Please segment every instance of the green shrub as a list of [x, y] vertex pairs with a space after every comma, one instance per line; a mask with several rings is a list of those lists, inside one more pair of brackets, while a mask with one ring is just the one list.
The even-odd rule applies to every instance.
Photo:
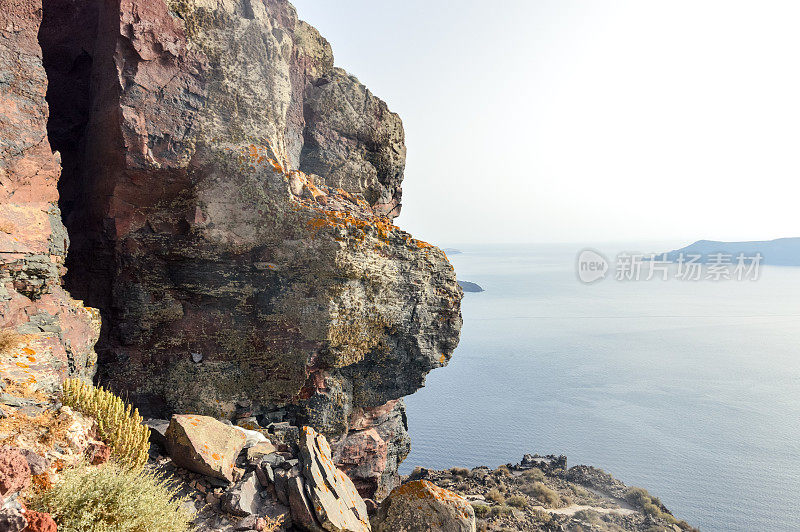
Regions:
[[487, 516], [490, 512], [490, 507], [485, 504], [476, 503], [472, 503], [472, 506], [475, 513], [476, 518], [482, 518]]
[[497, 488], [493, 488], [486, 494], [485, 498], [488, 500], [501, 505], [505, 503], [505, 497]]
[[672, 524], [678, 524], [677, 519], [669, 513], [662, 511], [661, 501], [657, 498], [650, 495], [645, 489], [637, 487], [629, 487], [625, 494], [625, 499], [646, 514], [656, 518], [663, 519]]
[[510, 506], [504, 505], [498, 505], [490, 507], [490, 516], [495, 517], [501, 516], [505, 516], [513, 514], [513, 510]]
[[506, 504], [513, 507], [518, 508], [524, 508], [527, 504], [527, 499], [524, 497], [516, 495], [518, 496], [512, 496], [506, 499]]
[[494, 472], [495, 477], [496, 476], [502, 476], [509, 477], [513, 475], [507, 465], [500, 465]]
[[466, 468], [458, 467], [454, 467], [450, 469], [450, 473], [456, 476], [465, 477], [471, 476], [470, 475], [470, 470]]
[[546, 478], [544, 474], [539, 468], [533, 468], [525, 471], [522, 475], [523, 478], [528, 481], [542, 481]]
[[537, 499], [548, 506], [558, 506], [561, 501], [560, 497], [557, 492], [546, 486], [541, 482], [533, 482], [535, 483], [523, 486], [522, 490], [524, 493]]
[[64, 471], [60, 482], [48, 490], [33, 496], [28, 502], [31, 507], [51, 514], [57, 523], [59, 532], [111, 531], [116, 532], [183, 532], [191, 530], [190, 522], [193, 517], [191, 513], [182, 508], [184, 501], [167, 482], [151, 472], [124, 468], [110, 462], [98, 467], [84, 466]]
[[580, 510], [573, 515], [574, 518], [579, 520], [587, 522], [593, 525], [599, 524], [601, 521], [601, 517], [599, 513], [595, 511], [591, 510]]
[[117, 462], [126, 467], [139, 468], [145, 464], [148, 457], [150, 432], [148, 427], [142, 424], [142, 419], [135, 408], [131, 413], [131, 405], [127, 405], [117, 396], [101, 388], [96, 388], [77, 379], [69, 379], [64, 382], [62, 403], [92, 417], [98, 422], [98, 437], [110, 446], [113, 456]]

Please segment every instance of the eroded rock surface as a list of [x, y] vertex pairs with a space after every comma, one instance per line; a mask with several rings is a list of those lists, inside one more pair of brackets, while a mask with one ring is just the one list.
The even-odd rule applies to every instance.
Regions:
[[58, 199], [57, 183], [60, 173], [59, 156], [52, 152], [46, 129], [48, 115], [45, 100], [47, 81], [37, 38], [41, 16], [41, 0], [0, 0], [0, 352], [0, 376], [12, 382], [36, 383], [39, 389], [51, 392], [68, 376], [89, 378], [94, 375], [96, 358], [93, 347], [99, 333], [99, 315], [72, 298], [60, 285], [68, 240], [57, 203]]
[[61, 207], [72, 239], [67, 286], [74, 294], [102, 310], [105, 328], [98, 345], [102, 381], [133, 399], [148, 416], [167, 417], [174, 412], [194, 412], [228, 418], [251, 417], [311, 425], [332, 439], [335, 452], [365, 495], [387, 492], [397, 484], [396, 464], [408, 453], [408, 436], [400, 398], [419, 389], [428, 371], [446, 364], [459, 340], [461, 291], [444, 253], [396, 228], [391, 221], [399, 213], [405, 151], [401, 120], [352, 76], [334, 66], [330, 45], [283, 0], [124, 0], [112, 3], [45, 0], [40, 40], [51, 85], [49, 135], [64, 160]]

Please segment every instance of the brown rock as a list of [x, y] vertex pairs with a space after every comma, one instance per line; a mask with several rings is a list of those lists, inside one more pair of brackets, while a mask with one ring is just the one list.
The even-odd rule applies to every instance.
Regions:
[[236, 459], [244, 446], [246, 437], [242, 432], [211, 417], [191, 415], [173, 415], [166, 433], [167, 445], [171, 458], [176, 465], [198, 473], [232, 482], [234, 478], [234, 468]]
[[102, 442], [97, 441], [89, 442], [89, 445], [86, 452], [87, 458], [92, 465], [99, 465], [108, 461], [110, 457], [111, 451], [109, 446]]
[[372, 519], [372, 524], [374, 532], [475, 532], [476, 526], [474, 511], [468, 501], [454, 493], [436, 486], [425, 480], [418, 480], [409, 482], [393, 490], [387, 498], [383, 501]]
[[25, 514], [25, 517], [27, 521], [27, 527], [23, 529], [23, 532], [57, 532], [57, 526], [50, 514], [28, 510]]
[[9, 494], [21, 491], [29, 486], [31, 481], [31, 471], [26, 458], [18, 449], [3, 446], [0, 450], [0, 497], [4, 497]]

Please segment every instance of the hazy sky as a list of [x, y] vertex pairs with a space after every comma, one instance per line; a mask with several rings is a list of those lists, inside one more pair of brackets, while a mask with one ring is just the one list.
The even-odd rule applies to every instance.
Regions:
[[404, 120], [408, 149], [403, 208], [398, 224], [418, 237], [442, 245], [466, 242], [591, 242], [633, 240], [762, 239], [800, 235], [800, 30], [800, 1], [677, 0], [514, 0], [501, 2], [425, 0], [292, 0], [302, 18], [318, 28], [333, 46], [336, 63], [358, 77]]

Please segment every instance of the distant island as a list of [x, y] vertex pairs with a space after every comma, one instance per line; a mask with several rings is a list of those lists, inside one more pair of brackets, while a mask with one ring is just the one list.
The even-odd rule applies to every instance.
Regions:
[[674, 262], [678, 260], [679, 256], [697, 255], [701, 256], [700, 262], [707, 262], [710, 255], [721, 253], [727, 255], [732, 255], [734, 260], [739, 254], [743, 254], [747, 257], [752, 257], [759, 253], [762, 257], [761, 264], [788, 266], [800, 266], [800, 238], [782, 238], [774, 240], [760, 241], [728, 242], [705, 240], [699, 240], [687, 246], [667, 253], [667, 260]]
[[443, 248], [443, 252], [444, 251], [446, 255], [453, 255], [462, 254], [462, 251], [458, 249], [454, 248]]
[[475, 283], [467, 281], [463, 281], [459, 280], [458, 283], [460, 285], [464, 292], [468, 292], [475, 293], [482, 292], [485, 290], [481, 286]]

